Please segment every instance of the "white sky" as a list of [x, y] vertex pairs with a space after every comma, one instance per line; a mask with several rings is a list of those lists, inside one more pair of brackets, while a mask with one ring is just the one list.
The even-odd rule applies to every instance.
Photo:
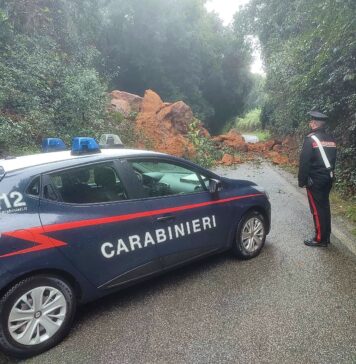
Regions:
[[[215, 11], [223, 21], [224, 25], [230, 24], [236, 11], [238, 11], [240, 7], [248, 3], [250, 0], [208, 0], [206, 4], [207, 11]], [[254, 73], [265, 74], [263, 70], [262, 60], [261, 59], [259, 50], [255, 48], [254, 54], [253, 52], [254, 61], [251, 66], [251, 72]]]
[[225, 25], [227, 25], [233, 20], [233, 16], [235, 12], [239, 9], [239, 7], [244, 5], [248, 3], [250, 1], [248, 0], [208, 0], [206, 4], [206, 7], [208, 11], [214, 11], [219, 14], [220, 17], [223, 21]]

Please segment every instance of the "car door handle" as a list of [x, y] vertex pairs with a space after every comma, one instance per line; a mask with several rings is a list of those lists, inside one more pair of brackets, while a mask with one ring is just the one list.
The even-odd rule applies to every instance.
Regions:
[[169, 216], [165, 216], [159, 217], [155, 220], [158, 222], [161, 222], [173, 220], [177, 217], [176, 216], [170, 215]]

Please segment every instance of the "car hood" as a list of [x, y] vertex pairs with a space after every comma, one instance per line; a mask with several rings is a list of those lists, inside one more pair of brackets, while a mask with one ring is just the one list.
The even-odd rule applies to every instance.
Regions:
[[247, 180], [236, 179], [232, 179], [224, 177], [223, 176], [222, 180], [229, 184], [231, 186], [243, 188], [243, 187], [256, 186], [257, 186], [257, 184], [251, 181]]

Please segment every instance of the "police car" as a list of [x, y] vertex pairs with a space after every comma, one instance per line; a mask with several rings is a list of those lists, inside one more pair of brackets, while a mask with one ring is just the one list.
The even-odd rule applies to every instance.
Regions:
[[[244, 259], [253, 258], [260, 253], [270, 229], [270, 203], [264, 190], [249, 181], [224, 178], [186, 160], [161, 153], [118, 148], [102, 149], [92, 138], [73, 138], [73, 149], [0, 160], [0, 349], [10, 355], [23, 358], [39, 354], [60, 342], [69, 332], [77, 305], [93, 300], [139, 281], [210, 254], [230, 250], [238, 257]], [[64, 149], [61, 140], [45, 140], [44, 151]]]

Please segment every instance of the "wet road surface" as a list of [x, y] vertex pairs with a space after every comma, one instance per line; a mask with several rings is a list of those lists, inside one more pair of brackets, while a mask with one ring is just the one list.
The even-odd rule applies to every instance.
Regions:
[[[219, 173], [229, 177], [253, 180], [268, 190], [272, 205], [272, 229], [260, 256], [250, 261], [238, 261], [227, 253], [200, 261], [80, 308], [72, 331], [65, 341], [48, 352], [22, 363], [86, 363], [215, 363], [356, 363], [356, 258], [335, 239], [331, 247], [324, 249], [305, 247], [302, 240], [313, 235], [312, 219], [304, 197], [275, 168], [265, 164], [260, 165], [252, 164], [230, 169], [219, 169]], [[0, 363], [16, 363], [15, 362], [0, 355]]]

